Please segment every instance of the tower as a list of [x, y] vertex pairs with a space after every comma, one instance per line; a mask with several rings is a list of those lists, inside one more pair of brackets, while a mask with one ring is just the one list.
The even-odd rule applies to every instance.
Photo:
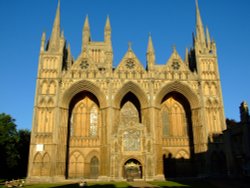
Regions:
[[75, 60], [71, 55], [70, 44], [67, 45], [60, 27], [60, 1], [58, 5], [50, 39], [46, 43], [46, 36], [43, 32], [41, 43], [38, 70], [30, 150], [29, 171], [29, 179], [48, 181], [79, 178], [105, 180], [121, 180], [132, 178], [149, 180], [166, 178], [170, 176], [184, 176], [205, 174], [209, 172], [210, 157], [209, 144], [214, 144], [212, 138], [222, 132], [225, 127], [224, 118], [224, 112], [217, 57], [216, 44], [210, 37], [208, 29], [204, 30], [199, 8], [196, 0], [196, 33], [193, 37], [194, 45], [190, 50], [186, 50], [184, 61], [174, 47], [171, 55], [165, 64], [156, 64], [155, 51], [151, 35], [149, 35], [146, 53], [146, 69], [137, 56], [130, 45], [117, 67], [113, 67], [113, 51], [111, 35], [111, 23], [108, 15], [104, 27], [104, 41], [96, 41], [91, 37], [89, 17], [87, 15], [83, 24], [81, 52]]

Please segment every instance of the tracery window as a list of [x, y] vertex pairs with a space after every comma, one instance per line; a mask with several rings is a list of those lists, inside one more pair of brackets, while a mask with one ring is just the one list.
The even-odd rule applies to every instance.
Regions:
[[97, 136], [98, 132], [98, 114], [99, 110], [97, 105], [89, 97], [85, 97], [85, 98], [76, 103], [75, 107], [73, 108], [71, 117], [70, 118], [70, 135], [74, 137], [93, 137]]
[[163, 136], [187, 136], [187, 126], [185, 110], [182, 104], [178, 101], [171, 97], [170, 96], [162, 105], [161, 115], [162, 117], [162, 122]]

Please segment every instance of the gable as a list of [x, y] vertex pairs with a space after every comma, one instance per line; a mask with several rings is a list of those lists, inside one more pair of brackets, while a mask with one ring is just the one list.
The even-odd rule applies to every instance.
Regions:
[[130, 72], [145, 72], [145, 70], [143, 66], [132, 50], [133, 49], [129, 49], [117, 67], [115, 71], [118, 72], [123, 72], [121, 71]]

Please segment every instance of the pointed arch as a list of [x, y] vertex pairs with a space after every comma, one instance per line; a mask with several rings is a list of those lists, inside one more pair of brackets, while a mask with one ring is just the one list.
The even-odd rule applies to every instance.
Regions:
[[43, 80], [41, 83], [41, 87], [40, 85], [41, 88], [41, 92], [40, 90], [41, 94], [47, 94], [48, 86], [48, 84], [46, 80]]
[[120, 105], [122, 101], [126, 94], [130, 92], [134, 94], [140, 102], [141, 108], [146, 108], [148, 105], [148, 101], [146, 93], [142, 90], [140, 86], [135, 83], [131, 81], [130, 81], [123, 85], [123, 86], [115, 95], [114, 99], [114, 103], [115, 107], [120, 108]]
[[176, 92], [182, 94], [189, 102], [192, 109], [196, 108], [200, 106], [200, 102], [198, 97], [192, 89], [187, 85], [183, 83], [176, 81], [177, 82], [172, 82], [162, 87], [160, 91], [156, 94], [155, 105], [159, 107], [160, 107], [161, 103], [163, 99], [166, 95], [167, 94], [171, 92]]
[[56, 84], [54, 80], [52, 80], [49, 84], [49, 94], [53, 94], [52, 95], [56, 93]]
[[90, 162], [92, 158], [92, 157], [96, 156], [98, 159], [99, 160], [100, 160], [99, 153], [97, 150], [93, 150], [91, 151], [90, 151], [86, 157], [86, 162]]
[[182, 150], [177, 151], [175, 155], [176, 160], [177, 159], [181, 159], [181, 158], [185, 159], [189, 159], [190, 157], [189, 152], [185, 151], [187, 150], [180, 149]]
[[88, 92], [92, 93], [98, 100], [101, 109], [107, 106], [105, 95], [98, 86], [91, 82], [86, 80], [82, 80], [73, 84], [66, 90], [62, 96], [60, 101], [60, 105], [65, 108], [68, 108], [70, 103], [74, 96], [81, 92], [85, 91]]
[[49, 176], [50, 174], [50, 168], [51, 166], [50, 161], [50, 157], [48, 153], [46, 152], [43, 156], [42, 162], [43, 160], [42, 170], [42, 174], [40, 175], [45, 176]]
[[95, 156], [93, 156], [90, 161], [90, 177], [91, 179], [95, 179], [98, 178], [99, 174], [99, 159]]
[[32, 174], [35, 176], [39, 176], [41, 175], [42, 163], [42, 156], [40, 152], [39, 152], [35, 154], [33, 161], [33, 167]]
[[68, 176], [72, 178], [83, 177], [84, 175], [84, 158], [81, 152], [77, 150], [76, 150], [72, 152], [71, 153], [69, 159], [69, 172]]

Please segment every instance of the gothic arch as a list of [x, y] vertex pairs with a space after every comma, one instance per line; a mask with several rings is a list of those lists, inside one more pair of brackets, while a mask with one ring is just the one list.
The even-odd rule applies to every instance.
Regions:
[[62, 107], [67, 108], [68, 108], [70, 103], [74, 96], [83, 91], [86, 91], [92, 93], [98, 100], [100, 104], [100, 108], [103, 108], [107, 106], [107, 101], [106, 103], [105, 95], [98, 86], [97, 86], [93, 83], [89, 81], [85, 80], [81, 80], [73, 84], [64, 92], [62, 97], [61, 98], [60, 103]]
[[130, 81], [123, 85], [123, 86], [115, 95], [114, 99], [114, 103], [115, 107], [119, 108], [122, 100], [125, 95], [130, 92], [134, 94], [138, 99], [140, 103], [141, 107], [142, 108], [146, 108], [148, 105], [148, 100], [146, 94], [141, 88], [140, 86], [139, 86], [135, 83], [131, 81]]
[[35, 154], [33, 161], [33, 172], [34, 176], [39, 176], [41, 175], [42, 163], [42, 156], [40, 152], [39, 152]]
[[183, 149], [179, 150], [178, 150], [175, 155], [175, 158], [178, 159], [182, 158], [185, 159], [189, 159], [190, 157], [189, 152]]
[[51, 160], [49, 155], [47, 152], [43, 155], [42, 162], [43, 160], [42, 172], [42, 176], [49, 176], [50, 174], [50, 166], [51, 168], [50, 162]]
[[97, 158], [100, 162], [99, 152], [97, 150], [93, 150], [91, 151], [90, 151], [86, 157], [86, 162], [90, 162], [93, 157], [97, 157]]
[[71, 177], [83, 177], [84, 173], [84, 157], [82, 153], [78, 150], [75, 150], [71, 152], [69, 159], [69, 169], [68, 176]]
[[178, 82], [173, 82], [168, 84], [167, 84], [161, 88], [161, 89], [156, 95], [156, 97], [155, 102], [156, 106], [160, 107], [162, 100], [166, 95], [167, 94], [171, 92], [176, 92], [182, 94], [188, 101], [190, 103], [191, 109], [199, 107], [199, 99], [197, 95], [195, 93], [190, 87], [185, 84]]

